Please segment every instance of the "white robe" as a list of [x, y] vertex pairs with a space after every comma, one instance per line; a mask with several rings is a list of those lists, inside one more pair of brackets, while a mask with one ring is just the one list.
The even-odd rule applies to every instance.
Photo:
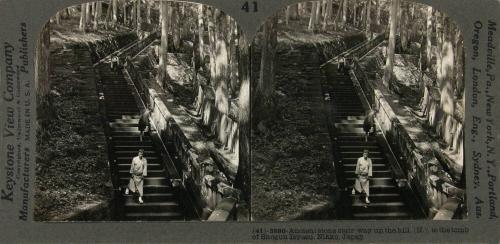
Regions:
[[358, 176], [355, 180], [354, 188], [355, 188], [357, 192], [365, 193], [368, 197], [369, 195], [369, 179], [372, 175], [372, 162], [370, 158], [364, 159], [364, 157], [360, 157], [357, 161], [356, 169], [355, 174]]
[[138, 155], [132, 159], [131, 165], [130, 172], [132, 176], [129, 182], [129, 186], [127, 187], [133, 192], [134, 192], [138, 191], [140, 196], [142, 197], [143, 195], [143, 185], [144, 181], [143, 178], [148, 175], [147, 174], [147, 161], [145, 157], [144, 156], [141, 160]]

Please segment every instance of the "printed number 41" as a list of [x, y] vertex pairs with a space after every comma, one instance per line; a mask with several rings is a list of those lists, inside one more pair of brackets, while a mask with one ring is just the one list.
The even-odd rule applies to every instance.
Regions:
[[[248, 1], [246, 1], [243, 5], [241, 9], [246, 12], [250, 12], [251, 11], [250, 9], [250, 5]], [[250, 3], [254, 4], [253, 5], [253, 12], [258, 12], [258, 5], [256, 1], [254, 1]]]

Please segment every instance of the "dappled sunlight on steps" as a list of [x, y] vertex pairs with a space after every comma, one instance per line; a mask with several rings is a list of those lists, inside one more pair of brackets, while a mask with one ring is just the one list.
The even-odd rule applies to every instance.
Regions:
[[132, 158], [136, 156], [140, 148], [144, 149], [144, 154], [147, 159], [148, 167], [148, 173], [144, 180], [144, 189], [143, 204], [137, 203], [137, 197], [132, 194], [121, 196], [122, 200], [120, 208], [122, 220], [158, 220], [162, 221], [175, 220], [184, 220], [183, 207], [178, 195], [172, 186], [161, 157], [160, 150], [157, 149], [147, 132], [143, 137], [143, 141], [140, 143], [139, 136], [138, 124], [140, 112], [129, 85], [125, 79], [121, 71], [115, 71], [110, 68], [108, 64], [101, 64], [98, 68], [103, 83], [104, 97], [108, 123], [110, 130], [110, 134], [106, 136], [111, 138], [109, 146], [115, 158], [111, 158], [116, 167], [116, 172], [112, 173], [118, 175], [120, 187], [127, 187], [130, 177], [130, 165]]

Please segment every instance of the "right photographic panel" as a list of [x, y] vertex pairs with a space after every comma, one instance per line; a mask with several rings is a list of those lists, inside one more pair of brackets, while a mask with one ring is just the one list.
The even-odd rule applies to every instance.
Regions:
[[436, 8], [418, 3], [396, 0], [326, 0], [298, 3], [286, 7], [264, 22], [251, 45], [251, 127], [252, 221], [272, 220], [276, 221], [334, 219], [390, 219], [425, 219], [434, 220], [467, 219], [466, 190], [463, 144], [464, 138], [464, 45], [461, 31], [451, 18]]

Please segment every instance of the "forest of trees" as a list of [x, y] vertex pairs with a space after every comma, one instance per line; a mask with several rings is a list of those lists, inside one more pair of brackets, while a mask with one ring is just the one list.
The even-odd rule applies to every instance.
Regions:
[[[39, 104], [45, 103], [50, 107], [49, 100], [50, 94], [49, 65], [50, 25], [64, 26], [65, 22], [79, 17], [79, 25], [73, 30], [82, 33], [92, 32], [99, 33], [103, 31], [128, 32], [133, 31], [141, 38], [154, 31], [158, 31], [160, 35], [160, 44], [158, 50], [159, 65], [156, 79], [158, 84], [165, 89], [171, 88], [171, 79], [167, 70], [167, 53], [184, 53], [190, 57], [194, 80], [193, 90], [195, 103], [198, 111], [203, 111], [202, 107], [205, 103], [203, 99], [214, 99], [217, 112], [216, 124], [208, 125], [219, 141], [224, 145], [228, 144], [233, 153], [239, 154], [239, 163], [236, 181], [237, 187], [244, 191], [247, 199], [250, 195], [248, 158], [249, 152], [249, 116], [250, 110], [249, 95], [250, 91], [249, 52], [249, 46], [243, 34], [235, 21], [223, 12], [217, 9], [206, 5], [172, 1], [134, 0], [113, 0], [101, 2], [91, 2], [63, 9], [54, 15], [41, 33], [37, 49], [37, 84]], [[230, 142], [230, 130], [237, 133], [239, 140]], [[203, 75], [206, 79], [196, 79], [196, 73]], [[238, 123], [238, 130], [234, 130], [233, 122]]]
[[[329, 32], [348, 33], [364, 33], [367, 39], [373, 38], [374, 34], [386, 32], [388, 37], [383, 83], [389, 88], [394, 81], [393, 70], [395, 53], [418, 55], [418, 68], [433, 79], [431, 84], [420, 84], [422, 97], [420, 107], [428, 122], [453, 150], [460, 150], [464, 114], [464, 47], [462, 34], [449, 17], [433, 8], [424, 5], [397, 0], [324, 0], [322, 1], [304, 2], [288, 6], [264, 24], [253, 43], [252, 52], [260, 52], [259, 73], [253, 85], [252, 100], [255, 111], [272, 110], [272, 99], [275, 94], [276, 53], [279, 26], [287, 26], [295, 21], [308, 19], [306, 28], [313, 33]], [[62, 25], [66, 19], [79, 17], [78, 32], [89, 32], [122, 28], [137, 32], [140, 38], [145, 32], [157, 31], [161, 32], [157, 82], [166, 89], [170, 80], [166, 67], [167, 52], [191, 50], [193, 71], [203, 73], [209, 82], [205, 84], [196, 80], [197, 105], [201, 106], [201, 99], [210, 91], [214, 96], [216, 108], [221, 115], [214, 129], [221, 143], [226, 143], [228, 139], [226, 131], [229, 118], [236, 117], [230, 113], [232, 104], [237, 105], [236, 115], [239, 125], [239, 162], [237, 182], [249, 197], [250, 187], [247, 183], [250, 176], [248, 157], [249, 141], [250, 91], [250, 45], [234, 20], [218, 9], [205, 5], [179, 2], [143, 0], [110, 0], [112, 1], [86, 3], [61, 10], [51, 20], [51, 25]], [[40, 104], [49, 103], [48, 95], [50, 91], [48, 56], [50, 44], [50, 23], [41, 31], [36, 52], [36, 82]], [[253, 119], [262, 119], [267, 114], [258, 112]], [[184, 49], [191, 44], [190, 49]]]
[[[462, 33], [447, 15], [427, 5], [398, 0], [324, 0], [322, 1], [305, 2], [287, 6], [284, 10], [268, 20], [261, 29], [257, 43], [260, 43], [261, 57], [259, 77], [253, 97], [255, 108], [259, 108], [264, 111], [269, 109], [274, 91], [275, 61], [278, 29], [284, 29], [293, 21], [308, 20], [307, 26], [303, 26], [313, 33], [342, 32], [352, 32], [365, 33], [367, 39], [373, 38], [374, 34], [386, 32], [388, 36], [384, 69], [382, 80], [384, 85], [390, 88], [397, 81], [393, 78], [395, 54], [415, 56], [417, 61], [414, 65], [422, 72], [431, 78], [432, 84], [424, 84], [424, 79], [417, 81], [421, 89], [420, 109], [426, 118], [428, 124], [449, 146], [455, 152], [461, 152], [461, 145], [463, 138], [464, 98], [464, 47]], [[257, 116], [253, 118], [258, 122], [261, 116]]]

